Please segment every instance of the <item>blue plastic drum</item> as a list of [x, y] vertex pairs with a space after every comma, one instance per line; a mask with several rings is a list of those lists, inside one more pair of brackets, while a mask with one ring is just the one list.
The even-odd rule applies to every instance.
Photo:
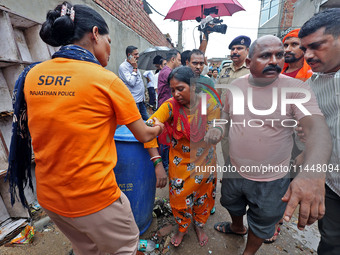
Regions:
[[120, 188], [129, 199], [135, 220], [139, 228], [140, 234], [143, 234], [149, 227], [152, 221], [152, 215], [154, 203], [156, 187], [156, 180], [154, 167], [151, 161], [147, 149], [144, 149], [144, 145], [137, 140], [126, 126], [121, 126], [116, 131], [114, 138], [117, 150], [117, 164], [114, 170], [117, 182]]

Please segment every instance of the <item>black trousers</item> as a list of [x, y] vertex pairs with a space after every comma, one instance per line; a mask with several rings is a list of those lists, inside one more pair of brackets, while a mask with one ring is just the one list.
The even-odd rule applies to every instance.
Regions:
[[340, 215], [339, 217], [340, 211], [340, 197], [334, 192], [326, 185], [326, 194], [325, 198], [326, 212], [323, 218], [318, 221], [318, 225], [321, 236], [321, 239], [317, 251], [318, 255], [340, 255]]

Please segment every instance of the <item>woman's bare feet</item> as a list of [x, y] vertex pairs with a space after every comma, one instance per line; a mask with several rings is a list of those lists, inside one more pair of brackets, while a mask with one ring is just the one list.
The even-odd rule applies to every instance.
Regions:
[[177, 232], [171, 239], [171, 243], [176, 247], [180, 245], [182, 241], [184, 236], [187, 232], [188, 231], [184, 232], [177, 231]]
[[204, 229], [199, 227], [195, 225], [194, 226], [199, 242], [200, 246], [204, 246], [206, 245], [208, 241], [208, 237], [204, 231], [202, 230]]

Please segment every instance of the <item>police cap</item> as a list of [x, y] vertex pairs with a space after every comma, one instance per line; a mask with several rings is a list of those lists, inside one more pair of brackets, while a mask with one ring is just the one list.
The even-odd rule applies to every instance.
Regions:
[[243, 45], [247, 47], [249, 47], [251, 43], [251, 39], [249, 37], [242, 35], [240, 36], [239, 36], [233, 39], [231, 43], [229, 45], [229, 49], [233, 48], [232, 47], [232, 46], [237, 45]]

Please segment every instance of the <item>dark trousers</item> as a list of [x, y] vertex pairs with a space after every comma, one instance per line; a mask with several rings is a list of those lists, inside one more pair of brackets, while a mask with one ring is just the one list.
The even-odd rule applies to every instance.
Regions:
[[340, 197], [334, 192], [326, 185], [326, 194], [325, 199], [326, 213], [322, 219], [318, 221], [318, 225], [321, 236], [321, 239], [317, 251], [318, 255], [340, 255], [340, 219], [339, 215], [340, 209]]
[[146, 107], [144, 102], [138, 102], [140, 103], [136, 103], [138, 109], [141, 115], [143, 120], [147, 120], [149, 118]]
[[169, 150], [170, 146], [161, 144], [159, 144], [160, 155], [162, 159], [163, 166], [168, 173], [169, 163]]
[[156, 105], [156, 95], [154, 87], [150, 87], [148, 88], [149, 100], [149, 104], [153, 106], [154, 108]]

